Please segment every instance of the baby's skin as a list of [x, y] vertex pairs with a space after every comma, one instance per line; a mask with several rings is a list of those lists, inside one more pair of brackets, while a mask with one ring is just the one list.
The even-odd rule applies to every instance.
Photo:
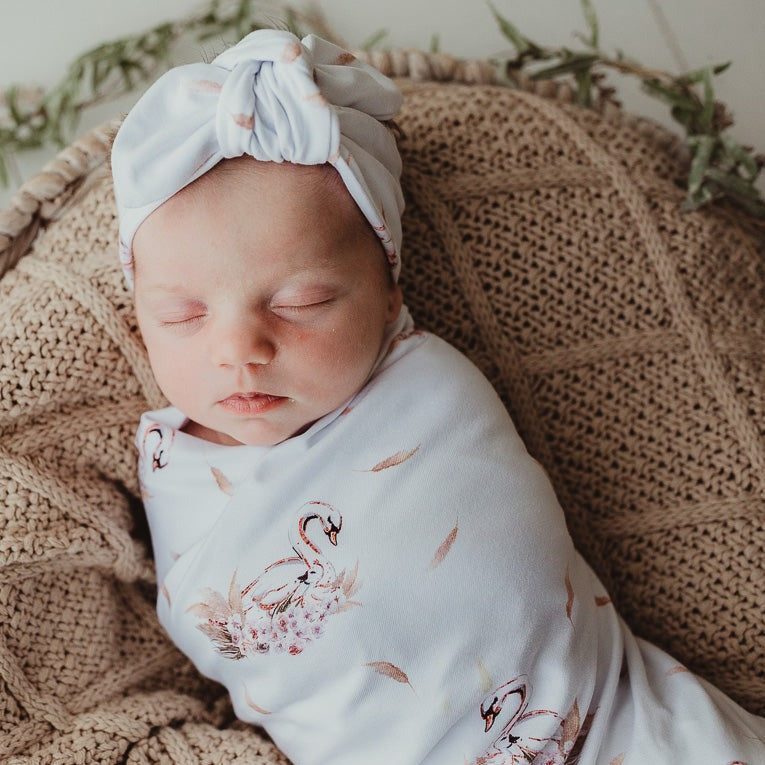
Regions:
[[134, 238], [135, 302], [139, 325], [158, 384], [169, 401], [189, 417], [185, 432], [219, 444], [271, 446], [299, 433], [351, 397], [364, 386], [382, 346], [385, 330], [397, 317], [402, 303], [401, 289], [393, 282], [382, 245], [333, 168], [258, 161], [247, 156], [226, 160], [166, 201], [142, 223]]

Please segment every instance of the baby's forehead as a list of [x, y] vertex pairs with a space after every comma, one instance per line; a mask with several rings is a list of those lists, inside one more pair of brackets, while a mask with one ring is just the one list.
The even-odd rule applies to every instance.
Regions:
[[[145, 220], [137, 232], [134, 243], [136, 275], [144, 267], [152, 272], [149, 282], [168, 280], [163, 276], [181, 268], [189, 277], [202, 269], [212, 276], [226, 267], [222, 252], [226, 248], [253, 252], [268, 251], [268, 265], [284, 265], [309, 278], [339, 269], [347, 248], [354, 249], [353, 258], [374, 257], [387, 278], [392, 278], [385, 251], [378, 237], [350, 194], [338, 172], [330, 165], [300, 165], [259, 161], [248, 156], [223, 161], [170, 198]], [[195, 269], [192, 260], [184, 262], [170, 254], [177, 250], [193, 251], [201, 240], [206, 240], [215, 256], [199, 261]], [[238, 238], [233, 240], [224, 233], [236, 229]]]
[[372, 228], [351, 195], [338, 172], [329, 164], [305, 165], [260, 161], [246, 155], [236, 158], [223, 160], [172, 196], [149, 215], [148, 219], [161, 217], [166, 225], [179, 229], [185, 226], [190, 217], [214, 208], [236, 208], [245, 217], [250, 210], [265, 208], [285, 228], [298, 230], [319, 220], [332, 220], [340, 227], [357, 231], [368, 231]]
[[246, 155], [236, 158], [223, 160], [173, 196], [183, 198], [187, 204], [186, 210], [207, 206], [236, 198], [247, 206], [267, 207], [283, 226], [298, 229], [321, 218], [337, 221], [338, 226], [358, 232], [372, 230], [370, 224], [357, 205], [336, 169], [330, 164], [305, 165], [260, 161]]
[[297, 163], [260, 161], [248, 155], [222, 160], [201, 176], [179, 192], [215, 193], [223, 189], [230, 191], [238, 188], [257, 195], [266, 194], [272, 195], [288, 190], [298, 193], [301, 189], [307, 192], [324, 191], [344, 196], [352, 202], [352, 198], [336, 169], [329, 164], [302, 165]]

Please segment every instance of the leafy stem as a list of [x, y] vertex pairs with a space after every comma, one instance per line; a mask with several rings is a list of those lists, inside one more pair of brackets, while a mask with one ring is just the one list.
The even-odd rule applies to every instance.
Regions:
[[[647, 93], [667, 104], [673, 118], [682, 126], [691, 156], [683, 208], [690, 210], [724, 197], [765, 221], [765, 204], [755, 184], [765, 164], [765, 158], [734, 140], [726, 131], [734, 122], [727, 108], [714, 97], [713, 78], [728, 68], [729, 62], [676, 75], [643, 66], [621, 54], [610, 55], [601, 50], [599, 23], [591, 0], [580, 0], [588, 33], [576, 35], [584, 48], [546, 47], [531, 40], [489, 3], [497, 24], [514, 49], [514, 55], [501, 62], [508, 81], [517, 83], [521, 70], [533, 79], [571, 79], [578, 105], [601, 108], [607, 101], [618, 105], [615, 88], [607, 82], [608, 71], [638, 78]], [[177, 42], [190, 36], [200, 43], [214, 39], [221, 42], [229, 36], [236, 41], [254, 29], [281, 25], [302, 36], [307, 29], [341, 44], [315, 4], [302, 11], [276, 0], [210, 0], [204, 9], [182, 20], [160, 24], [143, 33], [100, 44], [73, 61], [60, 83], [47, 92], [40, 88], [12, 86], [0, 94], [0, 185], [8, 186], [14, 154], [52, 144], [62, 147], [70, 140], [84, 110], [134, 90], [171, 65]], [[370, 37], [362, 47], [374, 47], [387, 33], [383, 30]], [[439, 50], [439, 37], [432, 37], [431, 50]]]
[[599, 45], [599, 24], [591, 0], [579, 0], [589, 32], [576, 37], [585, 45], [581, 51], [565, 47], [546, 47], [531, 40], [489, 3], [502, 34], [513, 46], [515, 54], [502, 62], [507, 80], [517, 83], [522, 70], [533, 80], [570, 77], [577, 104], [600, 108], [607, 102], [620, 105], [615, 96], [616, 90], [606, 80], [608, 70], [638, 78], [645, 92], [667, 104], [672, 118], [682, 127], [691, 156], [688, 176], [685, 181], [686, 197], [682, 206], [683, 210], [693, 210], [718, 199], [727, 198], [756, 217], [765, 219], [765, 202], [755, 184], [765, 164], [765, 157], [740, 144], [726, 132], [734, 120], [725, 105], [715, 99], [713, 78], [728, 69], [730, 62], [704, 67], [679, 75], [643, 66], [619, 53], [613, 56], [604, 52]]
[[[94, 105], [119, 97], [150, 81], [156, 74], [172, 65], [173, 54], [178, 43], [184, 37], [191, 36], [200, 43], [213, 39], [221, 40], [229, 35], [235, 41], [254, 29], [274, 26], [272, 6], [263, 0], [211, 0], [203, 10], [182, 20], [160, 24], [143, 33], [104, 43], [85, 52], [72, 62], [62, 80], [46, 93], [40, 88], [12, 86], [0, 94], [0, 185], [8, 186], [13, 154], [53, 144], [62, 147], [70, 140], [83, 112]], [[302, 36], [305, 27], [330, 39], [334, 37], [322, 14], [313, 6], [307, 11], [300, 11], [287, 6], [282, 9], [286, 19], [280, 24]]]

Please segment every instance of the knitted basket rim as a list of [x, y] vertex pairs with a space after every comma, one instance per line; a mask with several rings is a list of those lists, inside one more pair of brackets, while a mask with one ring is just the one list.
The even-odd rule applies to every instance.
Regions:
[[[91, 186], [107, 174], [106, 163], [114, 136], [122, 118], [114, 117], [92, 129], [63, 149], [37, 173], [25, 181], [10, 200], [6, 209], [0, 211], [0, 278], [29, 252], [38, 232], [49, 222], [61, 217]], [[434, 53], [416, 49], [393, 49], [388, 51], [353, 50], [353, 54], [389, 76], [414, 82], [457, 83], [468, 85], [500, 85], [512, 87], [567, 104], [575, 103], [575, 93], [569, 82], [553, 79], [535, 81], [521, 71], [511, 80], [502, 77], [496, 65], [486, 59], [461, 59], [445, 53]], [[594, 109], [610, 123], [634, 128], [666, 152], [687, 160], [687, 149], [678, 135], [651, 120], [625, 111], [614, 102], [595, 103]]]

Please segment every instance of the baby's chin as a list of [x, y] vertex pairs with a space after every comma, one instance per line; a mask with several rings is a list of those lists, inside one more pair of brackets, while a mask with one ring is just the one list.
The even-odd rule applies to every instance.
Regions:
[[188, 420], [181, 429], [183, 432], [206, 441], [223, 445], [241, 445], [244, 443], [236, 439], [228, 433], [212, 429], [206, 426], [192, 420]]
[[293, 437], [300, 435], [310, 428], [314, 421], [307, 423], [291, 434], [286, 435], [275, 433], [263, 433], [261, 428], [256, 432], [248, 432], [248, 428], [243, 428], [230, 432], [216, 430], [189, 419], [181, 430], [188, 434], [209, 442], [227, 446], [274, 446]]

